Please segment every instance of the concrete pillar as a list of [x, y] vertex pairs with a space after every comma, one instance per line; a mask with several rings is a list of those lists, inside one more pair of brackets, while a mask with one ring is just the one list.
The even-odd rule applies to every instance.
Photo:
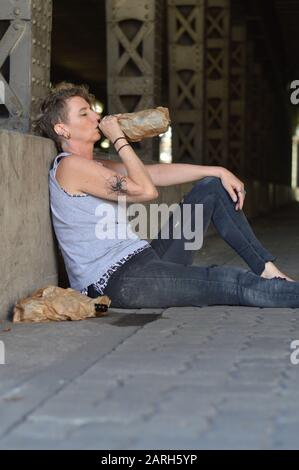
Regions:
[[169, 68], [170, 108], [173, 132], [173, 162], [203, 163], [203, 113], [204, 69], [203, 65], [204, 51], [204, 22], [205, 4], [204, 0], [168, 0], [168, 14]]
[[0, 68], [4, 63], [4, 75], [0, 74], [0, 83], [3, 88], [3, 92], [0, 97], [7, 110], [7, 115], [0, 115], [0, 127], [27, 132], [31, 130], [31, 121], [34, 117], [41, 100], [49, 86], [50, 76], [50, 59], [52, 16], [52, 0], [39, 1], [35, 0], [1, 0], [0, 17], [0, 30], [2, 35], [0, 42]]
[[[161, 93], [161, 51], [162, 31], [161, 24], [163, 12], [163, 2], [156, 0], [106, 0], [108, 45], [108, 100], [109, 114], [131, 112], [154, 107], [160, 105]], [[145, 160], [157, 160], [159, 138], [146, 139], [141, 143], [139, 155]]]
[[36, 290], [51, 284], [57, 285], [57, 260], [54, 247], [54, 239], [50, 217], [48, 179], [48, 172], [52, 161], [57, 152], [53, 142], [48, 139], [0, 129], [0, 174], [5, 176], [0, 178], [0, 233], [0, 259], [2, 276], [0, 286], [0, 319], [6, 318], [11, 309], [20, 298], [30, 295]]

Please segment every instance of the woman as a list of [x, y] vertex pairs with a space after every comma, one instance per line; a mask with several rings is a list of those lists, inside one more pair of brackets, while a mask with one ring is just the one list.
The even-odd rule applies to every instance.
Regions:
[[[49, 175], [51, 209], [54, 228], [64, 259], [71, 287], [93, 297], [105, 294], [111, 298], [113, 307], [130, 308], [152, 307], [157, 308], [192, 305], [196, 306], [222, 304], [268, 307], [299, 307], [299, 284], [282, 273], [273, 263], [276, 258], [264, 248], [255, 236], [242, 210], [245, 194], [243, 183], [224, 167], [183, 164], [162, 164], [144, 165], [127, 141], [118, 123], [118, 116], [107, 116], [102, 119], [91, 107], [93, 98], [84, 86], [62, 83], [51, 91], [43, 102], [36, 126], [40, 133], [53, 139], [62, 152], [55, 159]], [[203, 233], [205, 233], [211, 220], [222, 238], [246, 261], [252, 271], [230, 266], [192, 266], [195, 250], [185, 250], [184, 225], [189, 221], [181, 219], [181, 238], [173, 238], [172, 215], [169, 220], [170, 238], [165, 240], [160, 234], [150, 244], [136, 236], [118, 237], [115, 230], [116, 218], [111, 216], [105, 227], [112, 236], [105, 236], [101, 215], [105, 213], [118, 215], [118, 199], [120, 195], [128, 202], [139, 202], [155, 200], [158, 195], [157, 187], [197, 181], [191, 191], [185, 195], [179, 206], [191, 204], [191, 225], [195, 223], [194, 210], [196, 204], [203, 204]], [[100, 138], [104, 134], [114, 146], [122, 162], [104, 161], [96, 162], [93, 158], [94, 145]]]

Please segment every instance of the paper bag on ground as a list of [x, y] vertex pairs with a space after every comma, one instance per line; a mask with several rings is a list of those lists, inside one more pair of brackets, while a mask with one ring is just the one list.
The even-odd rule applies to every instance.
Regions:
[[49, 286], [35, 291], [31, 296], [22, 299], [15, 305], [13, 313], [13, 322], [17, 323], [22, 322], [41, 322], [52, 321], [79, 320], [106, 315], [106, 311], [112, 302], [108, 296], [100, 296], [96, 298], [90, 298], [70, 288], [65, 289], [54, 286]]

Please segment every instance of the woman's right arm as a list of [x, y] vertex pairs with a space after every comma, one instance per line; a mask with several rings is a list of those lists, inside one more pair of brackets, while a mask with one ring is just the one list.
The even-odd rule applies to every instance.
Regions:
[[67, 184], [69, 181], [69, 187], [75, 188], [70, 192], [75, 192], [80, 191], [101, 198], [117, 201], [119, 196], [126, 196], [127, 202], [143, 202], [153, 200], [159, 195], [150, 189], [146, 190], [132, 180], [129, 176], [125, 176], [117, 172], [104, 167], [94, 160], [88, 160], [82, 157], [70, 157], [62, 160], [59, 165], [60, 169], [64, 176], [63, 181]]
[[[112, 200], [117, 200], [119, 196], [126, 196], [127, 202], [142, 202], [152, 200], [158, 198], [158, 192], [151, 179], [145, 167], [134, 151], [131, 146], [126, 146], [118, 153], [128, 171], [126, 176], [98, 164], [95, 160], [91, 160], [81, 157], [63, 159], [60, 165], [64, 166], [63, 171], [71, 181], [76, 182], [76, 190], [99, 197]], [[119, 137], [124, 137], [116, 118], [112, 115], [101, 120], [99, 128], [112, 143]], [[128, 142], [124, 139], [120, 139], [116, 144], [116, 151]]]
[[[147, 193], [153, 196], [153, 198], [158, 196], [157, 190], [152, 181], [145, 167], [142, 162], [128, 143], [123, 132], [120, 127], [118, 121], [117, 116], [107, 116], [100, 121], [99, 128], [112, 143], [116, 141], [115, 148], [124, 164], [126, 168], [128, 178]], [[122, 139], [117, 140], [120, 136]]]

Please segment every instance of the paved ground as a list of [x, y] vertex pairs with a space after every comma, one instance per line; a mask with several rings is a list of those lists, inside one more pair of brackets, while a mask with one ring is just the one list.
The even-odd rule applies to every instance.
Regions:
[[[0, 449], [214, 449], [274, 449], [299, 448], [299, 407], [298, 403], [299, 367], [290, 363], [290, 342], [299, 338], [299, 309], [272, 309], [214, 306], [202, 308], [188, 307], [184, 308], [127, 310], [111, 309], [108, 317], [78, 322], [14, 326], [8, 322], [0, 324], [0, 340], [5, 341], [7, 365], [0, 365]], [[253, 224], [254, 230], [265, 246], [277, 256], [277, 265], [299, 280], [299, 204], [295, 204]], [[195, 262], [204, 264], [213, 263], [246, 266], [218, 236], [207, 239]]]

